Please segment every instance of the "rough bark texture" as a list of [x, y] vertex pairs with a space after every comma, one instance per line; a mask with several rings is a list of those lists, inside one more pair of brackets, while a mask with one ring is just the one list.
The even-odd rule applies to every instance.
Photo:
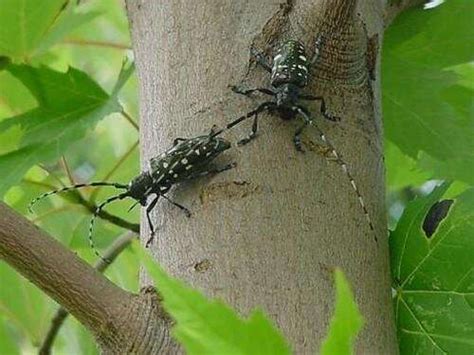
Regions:
[[[297, 153], [292, 144], [292, 136], [298, 121], [286, 122], [267, 114], [261, 116], [260, 136], [249, 145], [229, 151], [220, 162], [236, 161], [238, 165], [234, 170], [182, 186], [169, 196], [190, 207], [194, 215], [189, 220], [178, 210], [165, 203], [158, 204], [154, 217], [158, 234], [152, 249], [158, 261], [174, 275], [184, 279], [210, 296], [220, 297], [245, 314], [254, 307], [261, 307], [274, 319], [299, 354], [314, 353], [325, 334], [333, 308], [334, 295], [331, 271], [334, 266], [341, 266], [351, 282], [367, 324], [357, 343], [357, 353], [397, 353], [391, 304], [385, 208], [378, 56], [382, 39], [384, 1], [363, 1], [355, 10], [355, 1], [279, 0], [206, 0], [186, 1], [128, 0], [127, 5], [140, 84], [142, 156], [144, 170], [150, 158], [168, 147], [174, 137], [189, 137], [207, 132], [214, 123], [221, 126], [254, 107], [261, 98], [249, 99], [230, 93], [229, 85], [243, 83], [249, 86], [268, 86], [268, 74], [248, 61], [251, 44], [271, 55], [277, 42], [287, 38], [299, 38], [312, 52], [314, 38], [320, 30], [330, 35], [306, 93], [325, 95], [331, 112], [343, 118], [339, 124], [328, 123], [319, 117], [317, 104], [307, 105], [316, 116], [316, 122], [331, 140], [347, 162], [364, 197], [378, 234], [378, 243], [374, 242], [351, 186], [338, 165], [325, 157], [315, 130], [309, 128], [305, 133], [306, 154]], [[228, 137], [233, 141], [249, 133], [249, 122], [235, 129]], [[162, 350], [166, 353], [176, 351], [164, 344]], [[150, 284], [146, 274], [142, 280], [143, 285]], [[148, 228], [143, 223], [142, 232], [147, 236]]]

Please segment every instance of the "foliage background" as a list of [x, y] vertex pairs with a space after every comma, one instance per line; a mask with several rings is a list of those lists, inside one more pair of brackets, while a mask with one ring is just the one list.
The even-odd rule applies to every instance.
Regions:
[[[389, 28], [385, 36], [383, 60], [383, 98], [385, 134], [385, 161], [387, 168], [387, 199], [392, 253], [394, 301], [402, 353], [422, 352], [441, 353], [455, 350], [457, 354], [473, 353], [474, 346], [474, 261], [464, 255], [474, 255], [473, 224], [474, 197], [470, 188], [474, 181], [474, 131], [473, 96], [474, 82], [473, 51], [468, 42], [474, 38], [472, 26], [474, 7], [470, 0], [449, 0], [436, 8], [424, 11], [420, 9], [408, 11]], [[116, 112], [106, 116], [94, 107], [75, 117], [75, 127], [52, 120], [58, 113], [70, 115], [77, 102], [67, 101], [69, 97], [61, 87], [49, 87], [52, 97], [65, 102], [55, 105], [34, 91], [28, 88], [28, 69], [15, 76], [11, 65], [0, 73], [0, 193], [8, 204], [28, 217], [91, 263], [94, 259], [85, 237], [90, 215], [82, 206], [72, 203], [72, 195], [46, 199], [36, 206], [34, 215], [28, 214], [26, 207], [32, 198], [62, 184], [105, 179], [126, 182], [139, 171], [137, 119], [137, 81], [133, 75], [118, 93], [118, 104], [106, 94], [98, 106], [106, 112], [124, 110], [126, 115]], [[47, 67], [62, 73], [73, 67], [87, 74], [88, 84], [77, 84], [85, 93], [96, 83], [111, 95], [125, 57], [132, 58], [127, 23], [122, 2], [118, 0], [83, 0], [80, 5], [62, 0], [43, 0], [40, 8], [35, 0], [0, 0], [0, 56], [9, 57], [16, 66], [22, 64], [36, 68]], [[0, 262], [0, 354], [34, 353], [45, 335], [57, 305], [5, 264]], [[69, 319], [61, 330], [54, 348], [56, 354], [78, 353], [97, 354], [93, 340], [75, 320]], [[126, 250], [105, 274], [125, 289], [137, 290], [138, 260], [130, 250]], [[430, 206], [441, 198], [453, 198], [455, 203], [435, 234], [429, 239], [424, 235], [421, 226]], [[97, 246], [102, 249], [124, 231], [108, 222], [97, 223]], [[109, 212], [131, 221], [138, 221], [138, 211], [127, 213], [127, 204], [110, 205]], [[99, 201], [106, 197], [108, 191], [83, 190], [85, 198]], [[63, 142], [52, 144], [58, 131], [63, 132], [70, 128], [76, 134]], [[417, 279], [400, 279], [400, 275], [409, 275], [418, 265], [429, 268]], [[36, 120], [38, 107], [53, 129], [46, 129]], [[442, 180], [452, 180], [451, 184], [432, 190]], [[9, 117], [19, 121], [26, 116], [26, 124], [13, 124]], [[30, 154], [40, 145], [42, 154]], [[58, 82], [72, 78], [63, 74]], [[7, 65], [3, 58], [0, 67]], [[46, 75], [45, 83], [53, 76]]]

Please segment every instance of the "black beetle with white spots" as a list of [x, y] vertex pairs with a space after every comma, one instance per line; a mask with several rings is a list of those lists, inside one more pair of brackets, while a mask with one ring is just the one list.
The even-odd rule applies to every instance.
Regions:
[[[104, 259], [94, 246], [92, 235], [95, 219], [103, 208], [111, 202], [124, 199], [129, 197], [136, 200], [136, 204], [146, 207], [146, 215], [150, 230], [150, 237], [146, 243], [147, 248], [155, 236], [155, 230], [150, 216], [151, 212], [161, 197], [180, 209], [190, 218], [191, 213], [187, 208], [169, 198], [166, 194], [175, 184], [211, 174], [216, 174], [231, 169], [236, 164], [230, 164], [220, 167], [211, 166], [210, 162], [223, 152], [231, 147], [231, 143], [222, 138], [216, 137], [212, 129], [209, 134], [192, 138], [179, 138], [175, 139], [172, 147], [161, 155], [150, 160], [150, 169], [140, 174], [127, 185], [113, 182], [94, 182], [87, 184], [79, 184], [48, 192], [34, 199], [27, 208], [31, 211], [33, 205], [40, 200], [48, 196], [74, 189], [96, 186], [108, 186], [124, 190], [124, 192], [111, 197], [99, 204], [90, 222], [89, 235], [89, 243], [97, 256]], [[149, 203], [151, 195], [153, 197]]]
[[377, 241], [373, 224], [363, 198], [346, 164], [327, 137], [314, 122], [308, 109], [302, 105], [300, 101], [320, 101], [320, 114], [326, 119], [335, 122], [341, 119], [331, 114], [327, 109], [324, 97], [304, 94], [300, 91], [307, 86], [310, 78], [309, 74], [311, 66], [318, 60], [324, 36], [320, 35], [316, 38], [314, 53], [311, 59], [307, 58], [305, 47], [299, 41], [291, 40], [285, 41], [278, 50], [271, 63], [259, 52], [252, 49], [252, 55], [258, 64], [271, 74], [270, 80], [271, 88], [260, 88], [244, 89], [236, 86], [232, 88], [234, 92], [247, 96], [256, 91], [273, 97], [273, 100], [263, 102], [255, 109], [229, 123], [222, 129], [216, 132], [216, 135], [230, 129], [249, 118], [254, 117], [251, 133], [247, 137], [240, 140], [237, 144], [244, 145], [256, 138], [258, 126], [258, 115], [263, 112], [275, 113], [284, 120], [291, 120], [300, 115], [303, 120], [302, 125], [296, 130], [293, 140], [296, 149], [302, 153], [301, 134], [308, 125], [315, 127], [321, 140], [328, 146], [333, 156], [348, 178], [368, 223], [369, 228], [374, 234], [374, 239]]
[[132, 208], [138, 203], [146, 208], [146, 216], [150, 231], [150, 237], [146, 243], [147, 248], [153, 240], [155, 231], [150, 215], [160, 197], [177, 207], [190, 217], [191, 213], [187, 208], [167, 197], [166, 193], [176, 184], [210, 174], [216, 174], [232, 168], [236, 164], [230, 164], [220, 167], [211, 166], [211, 161], [231, 146], [230, 142], [218, 136], [249, 118], [254, 117], [251, 134], [237, 142], [241, 146], [256, 138], [258, 126], [258, 115], [265, 111], [278, 114], [283, 120], [291, 120], [300, 115], [304, 122], [295, 132], [293, 141], [296, 149], [301, 152], [301, 134], [308, 125], [314, 126], [321, 139], [329, 148], [333, 156], [348, 178], [362, 208], [370, 228], [376, 238], [373, 224], [361, 194], [345, 162], [325, 135], [314, 122], [308, 109], [300, 101], [320, 101], [320, 114], [329, 121], [340, 121], [328, 111], [323, 97], [300, 93], [308, 84], [310, 67], [317, 61], [323, 41], [322, 36], [318, 36], [315, 42], [314, 54], [309, 61], [304, 47], [299, 41], [289, 40], [283, 43], [274, 57], [272, 65], [260, 52], [251, 51], [258, 64], [271, 73], [270, 88], [243, 89], [238, 87], [233, 87], [234, 92], [247, 96], [254, 92], [258, 92], [272, 96], [273, 100], [263, 102], [257, 108], [238, 118], [219, 130], [212, 129], [209, 134], [190, 138], [176, 138], [172, 147], [159, 156], [151, 159], [149, 170], [143, 172], [126, 185], [112, 182], [95, 182], [70, 186], [43, 194], [32, 201], [28, 207], [30, 211], [33, 204], [48, 196], [70, 190], [95, 186], [109, 186], [124, 191], [107, 199], [98, 205], [90, 223], [89, 232], [89, 242], [96, 255], [104, 260], [93, 244], [92, 234], [95, 220], [104, 207], [114, 201], [130, 197], [136, 201]]

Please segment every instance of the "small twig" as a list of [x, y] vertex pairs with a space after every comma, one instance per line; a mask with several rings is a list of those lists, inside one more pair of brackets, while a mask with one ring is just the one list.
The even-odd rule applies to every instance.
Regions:
[[122, 108], [122, 111], [120, 112], [134, 128], [138, 131], [139, 131], [139, 127], [135, 120], [124, 110]]
[[[110, 261], [105, 263], [103, 259], [99, 259], [93, 267], [100, 272], [104, 272], [107, 268], [116, 258], [120, 253], [128, 247], [135, 235], [134, 233], [128, 232], [123, 235], [114, 241], [104, 253], [104, 259]], [[48, 355], [51, 353], [51, 349], [57, 335], [61, 327], [69, 313], [64, 307], [60, 307], [54, 316], [51, 321], [51, 325], [43, 342], [39, 350], [39, 355]]]
[[38, 164], [39, 167], [46, 172], [52, 177], [63, 187], [67, 186], [63, 183], [63, 182], [52, 170], [41, 164]]
[[[108, 180], [118, 169], [132, 153], [137, 147], [140, 141], [136, 141], [125, 153], [116, 163], [112, 168], [102, 179], [102, 181], [108, 181]], [[101, 189], [101, 187], [97, 187], [91, 194], [89, 200], [94, 203], [97, 195]]]
[[64, 155], [61, 158], [61, 163], [63, 167], [64, 171], [65, 170], [69, 180], [72, 185], [76, 184], [76, 183], [73, 176], [69, 166], [66, 159]]
[[29, 184], [38, 186], [47, 188], [51, 190], [55, 189], [57, 188], [53, 185], [38, 181], [36, 181], [28, 179], [22, 179], [22, 182]]
[[62, 44], [71, 45], [92, 46], [94, 46], [110, 48], [121, 50], [132, 50], [131, 46], [123, 44], [110, 42], [106, 41], [101, 41], [89, 40], [74, 38], [69, 38], [67, 39], [66, 39], [61, 42]]
[[55, 214], [73, 209], [76, 206], [70, 205], [66, 205], [61, 207], [52, 209], [40, 215], [38, 215], [34, 218], [30, 220], [35, 223], [44, 219], [50, 216]]
[[129, 149], [120, 159], [108, 173], [104, 176], [103, 180], [106, 181], [113, 175], [124, 162], [133, 152], [138, 146], [139, 142], [138, 139]]

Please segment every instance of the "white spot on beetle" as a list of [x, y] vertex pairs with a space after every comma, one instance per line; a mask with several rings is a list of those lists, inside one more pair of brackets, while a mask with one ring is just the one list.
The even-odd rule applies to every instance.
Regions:
[[192, 164], [188, 165], [187, 165], [185, 169], [188, 170], [190, 170], [192, 168]]
[[170, 165], [166, 162], [163, 162], [163, 168], [167, 169], [166, 168]]
[[182, 164], [187, 164], [188, 162], [189, 161], [185, 158], [184, 157], [181, 161]]
[[199, 156], [200, 154], [200, 152], [197, 148], [195, 151], [195, 154]]
[[301, 55], [299, 57], [301, 60], [306, 62], [307, 60], [307, 58], [305, 56]]
[[178, 174], [174, 173], [176, 174], [173, 174], [173, 177], [176, 178], [178, 177]]

